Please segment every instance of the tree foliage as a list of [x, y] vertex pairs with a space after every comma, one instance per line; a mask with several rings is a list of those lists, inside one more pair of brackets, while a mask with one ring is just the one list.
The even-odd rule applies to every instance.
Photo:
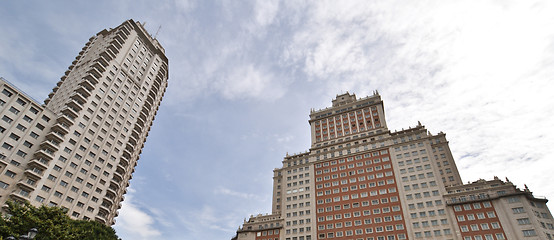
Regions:
[[62, 208], [42, 206], [37, 208], [26, 202], [22, 204], [11, 202], [7, 202], [6, 211], [8, 213], [0, 218], [0, 240], [7, 238], [9, 236], [15, 236], [16, 238], [22, 234], [26, 234], [31, 228], [36, 228], [39, 232], [35, 238], [37, 240], [119, 240], [114, 229], [94, 221], [76, 220], [71, 219]]

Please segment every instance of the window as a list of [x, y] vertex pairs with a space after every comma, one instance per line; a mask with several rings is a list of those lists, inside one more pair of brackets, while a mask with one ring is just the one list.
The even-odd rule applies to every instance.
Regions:
[[35, 114], [39, 114], [37, 113], [39, 112], [36, 108], [32, 107], [28, 110], [31, 110], [29, 111]]
[[52, 181], [56, 181], [57, 177], [53, 176], [54, 175], [49, 175], [47, 179]]
[[29, 148], [30, 148], [34, 145], [33, 144], [27, 141], [26, 141], [22, 144], [25, 146]]
[[4, 115], [2, 118], [2, 120], [8, 123], [14, 122], [12, 121], [14, 120], [8, 117], [8, 116]]
[[517, 219], [518, 224], [521, 225], [527, 225], [532, 223], [530, 221], [529, 218], [520, 218], [522, 219]]
[[531, 236], [535, 236], [537, 235], [534, 229], [529, 229], [531, 230], [524, 230], [522, 231], [524, 236], [527, 237]]
[[13, 146], [9, 144], [4, 142], [2, 146], [4, 148], [8, 150], [14, 149], [13, 148]]
[[33, 132], [31, 132], [30, 135], [31, 137], [37, 139], [39, 136], [37, 133]]
[[48, 192], [52, 189], [50, 187], [43, 185], [41, 189], [43, 191]]
[[512, 208], [513, 213], [516, 214], [520, 213], [524, 213], [526, 211], [522, 208], [524, 207], [518, 207], [516, 208]]
[[17, 141], [21, 138], [17, 135], [13, 133], [11, 133], [9, 137], [14, 140]]
[[8, 97], [10, 97], [14, 94], [6, 89], [3, 89], [2, 93]]
[[7, 170], [4, 175], [9, 176], [7, 177], [14, 178], [16, 175], [17, 174], [9, 170]]
[[19, 114], [20, 111], [12, 106], [13, 107], [10, 107], [9, 111], [15, 114], [15, 115]]
[[32, 123], [33, 119], [26, 115], [23, 117], [23, 121], [24, 120], [30, 123], [31, 121]]
[[35, 200], [38, 202], [42, 202], [40, 203], [44, 202], [45, 198], [42, 197], [37, 195]]
[[15, 153], [19, 156], [24, 157], [28, 154], [27, 153], [20, 150], [19, 149], [17, 153]]

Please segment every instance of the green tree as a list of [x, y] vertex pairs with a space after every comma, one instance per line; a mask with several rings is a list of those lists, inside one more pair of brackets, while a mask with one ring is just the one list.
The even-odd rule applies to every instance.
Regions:
[[11, 202], [7, 202], [6, 215], [0, 217], [0, 240], [12, 236], [18, 237], [21, 234], [26, 234], [31, 228], [35, 228], [39, 231], [35, 239], [38, 240], [119, 240], [114, 229], [97, 222], [81, 220], [74, 220], [67, 216], [66, 211], [60, 208], [43, 206], [37, 208], [26, 202], [22, 204]]

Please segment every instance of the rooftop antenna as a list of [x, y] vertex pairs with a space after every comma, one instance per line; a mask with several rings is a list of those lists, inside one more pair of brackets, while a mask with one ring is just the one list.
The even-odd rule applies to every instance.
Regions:
[[161, 24], [158, 28], [154, 37], [155, 40], [158, 34], [161, 29]]

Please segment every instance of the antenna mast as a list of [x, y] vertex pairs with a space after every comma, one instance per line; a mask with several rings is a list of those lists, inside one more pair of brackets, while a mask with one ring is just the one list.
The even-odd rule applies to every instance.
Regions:
[[161, 29], [161, 24], [158, 28], [154, 37], [155, 40], [158, 34]]

